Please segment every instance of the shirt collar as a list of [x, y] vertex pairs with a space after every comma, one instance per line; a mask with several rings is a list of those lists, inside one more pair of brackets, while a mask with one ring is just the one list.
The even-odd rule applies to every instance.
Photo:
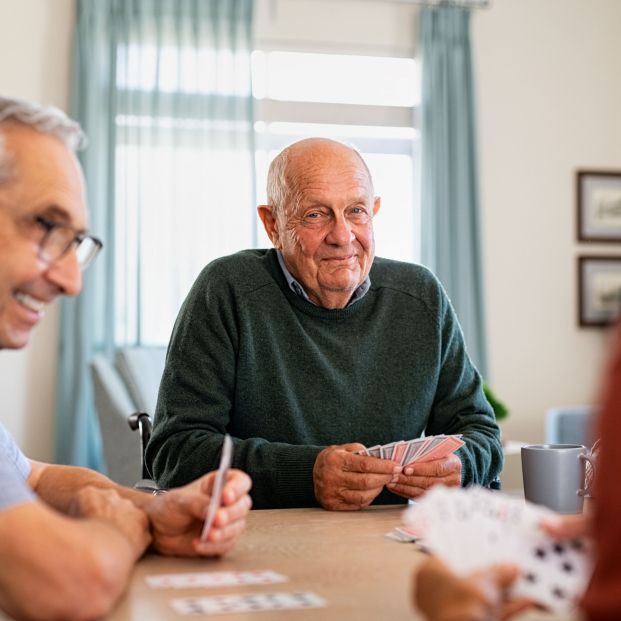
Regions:
[[[281, 251], [277, 249], [276, 250], [279, 263], [288, 285], [291, 290], [299, 296], [314, 305], [317, 306], [309, 297], [305, 290], [290, 272], [286, 266]], [[352, 295], [346, 307], [361, 299], [368, 291], [371, 285], [370, 277], [368, 275], [365, 279], [357, 288]]]

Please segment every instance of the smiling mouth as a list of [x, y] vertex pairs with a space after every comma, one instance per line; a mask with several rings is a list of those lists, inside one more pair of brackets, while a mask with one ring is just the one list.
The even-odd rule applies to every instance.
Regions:
[[16, 292], [14, 297], [18, 300], [17, 301], [29, 310], [34, 312], [40, 315], [43, 315], [45, 310], [46, 302], [35, 298], [25, 293], [19, 291]]
[[326, 257], [322, 260], [326, 261], [337, 262], [350, 262], [356, 258], [356, 255], [349, 255], [347, 256], [330, 257]]

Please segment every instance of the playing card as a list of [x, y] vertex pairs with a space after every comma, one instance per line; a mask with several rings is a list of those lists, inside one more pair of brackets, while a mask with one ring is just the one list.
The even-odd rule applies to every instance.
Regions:
[[377, 445], [357, 451], [358, 454], [392, 460], [403, 466], [430, 460], [443, 458], [464, 445], [460, 435], [448, 435], [440, 434], [440, 435], [414, 439], [407, 441], [397, 441], [382, 445]]
[[424, 449], [423, 453], [416, 456], [416, 462], [420, 463], [436, 459], [441, 459], [447, 456], [465, 444], [459, 437], [453, 436], [445, 436]]
[[385, 534], [385, 537], [394, 540], [398, 542], [417, 542], [418, 538], [413, 532], [403, 525], [402, 527], [396, 527], [391, 531]]
[[288, 578], [276, 572], [269, 570], [250, 570], [248, 571], [224, 571], [150, 575], [145, 577], [145, 582], [152, 588], [158, 589], [171, 588], [179, 589], [186, 588], [212, 588], [230, 586], [269, 584], [286, 582]]
[[200, 537], [201, 541], [205, 541], [207, 537], [217, 511], [220, 506], [222, 489], [224, 483], [232, 460], [233, 444], [230, 436], [227, 433], [224, 437], [223, 445], [219, 467], [215, 479], [203, 529]]
[[395, 442], [390, 460], [400, 463], [406, 451], [408, 445], [405, 441]]
[[186, 615], [201, 614], [205, 615], [273, 610], [280, 610], [324, 607], [326, 603], [325, 599], [311, 592], [279, 592], [275, 593], [260, 593], [241, 595], [230, 595], [192, 598], [179, 598], [171, 600], [170, 605], [177, 613]]
[[411, 532], [422, 539], [423, 544], [457, 573], [463, 575], [500, 563], [511, 563], [520, 567], [521, 575], [512, 590], [513, 594], [526, 597], [556, 612], [566, 612], [574, 605], [586, 587], [590, 573], [588, 546], [585, 540], [563, 542], [551, 540], [539, 526], [542, 518], [557, 515], [547, 509], [503, 494], [476, 487], [464, 489], [438, 486], [433, 488], [404, 513], [404, 521]]
[[512, 589], [513, 594], [531, 599], [557, 613], [569, 612], [577, 603], [590, 576], [591, 566], [589, 559], [588, 548], [583, 540], [563, 541], [552, 540], [541, 533], [526, 538], [527, 544], [521, 554], [521, 574]]

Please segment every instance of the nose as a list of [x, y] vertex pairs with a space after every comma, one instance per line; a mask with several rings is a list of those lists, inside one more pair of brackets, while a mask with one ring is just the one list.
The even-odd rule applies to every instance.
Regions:
[[351, 224], [344, 215], [340, 214], [335, 217], [325, 242], [336, 245], [343, 246], [350, 244], [354, 239], [354, 235]]
[[82, 272], [79, 266], [75, 250], [72, 249], [50, 265], [46, 273], [47, 279], [60, 289], [64, 295], [73, 296], [77, 295], [80, 291], [82, 286]]

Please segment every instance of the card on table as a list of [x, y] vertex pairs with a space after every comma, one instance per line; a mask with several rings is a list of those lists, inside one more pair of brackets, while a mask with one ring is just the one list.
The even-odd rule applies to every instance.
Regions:
[[218, 470], [216, 474], [212, 490], [212, 493], [208, 507], [206, 517], [200, 539], [205, 542], [216, 514], [221, 504], [221, 499], [222, 489], [226, 479], [232, 460], [233, 444], [230, 436], [227, 433], [224, 437], [221, 457]]
[[188, 615], [201, 614], [206, 615], [230, 613], [253, 612], [272, 610], [285, 610], [326, 607], [326, 600], [312, 592], [278, 592], [276, 593], [260, 593], [240, 595], [230, 595], [203, 597], [180, 598], [174, 599], [170, 602], [171, 607], [179, 614]]
[[557, 613], [567, 613], [575, 604], [586, 587], [591, 571], [589, 547], [585, 539], [564, 542], [551, 539], [540, 527], [541, 519], [557, 515], [550, 510], [498, 492], [476, 487], [463, 489], [438, 486], [433, 488], [404, 513], [404, 520], [410, 532], [421, 537], [423, 545], [439, 557], [455, 572], [462, 575], [500, 563], [511, 563], [520, 567], [520, 575], [510, 591], [514, 595], [527, 597]]
[[282, 583], [288, 580], [286, 576], [270, 570], [247, 570], [245, 571], [221, 571], [163, 574], [146, 576], [145, 581], [151, 588], [158, 589], [171, 588], [175, 589], [190, 588], [212, 588], [232, 586]]

